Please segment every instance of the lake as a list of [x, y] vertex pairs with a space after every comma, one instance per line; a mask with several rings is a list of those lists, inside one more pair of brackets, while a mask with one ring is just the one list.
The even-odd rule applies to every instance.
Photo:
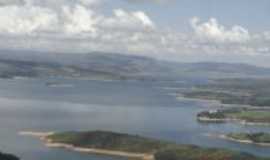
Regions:
[[[238, 131], [266, 131], [270, 132], [270, 127], [257, 126], [246, 126], [238, 124], [201, 124], [196, 121], [196, 114], [201, 111], [216, 107], [206, 102], [194, 101], [182, 99], [177, 99], [174, 95], [175, 91], [189, 87], [194, 83], [198, 83], [193, 81], [165, 82], [120, 81], [108, 81], [53, 79], [15, 79], [11, 80], [3, 79], [0, 82], [0, 150], [6, 152], [14, 153], [24, 160], [54, 160], [58, 159], [73, 160], [120, 160], [123, 158], [92, 155], [85, 154], [68, 151], [61, 149], [51, 149], [44, 146], [41, 141], [32, 137], [25, 137], [17, 134], [21, 131], [55, 131], [86, 130], [101, 130], [121, 132], [146, 136], [184, 144], [195, 144], [201, 146], [224, 148], [233, 149], [247, 152], [262, 156], [270, 156], [270, 148], [235, 143], [209, 136], [209, 134], [219, 134]], [[45, 85], [49, 83], [55, 83], [55, 85]]]

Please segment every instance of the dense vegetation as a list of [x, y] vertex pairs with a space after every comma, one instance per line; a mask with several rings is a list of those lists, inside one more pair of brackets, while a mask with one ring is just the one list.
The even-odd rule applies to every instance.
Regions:
[[270, 134], [268, 133], [260, 132], [258, 133], [231, 133], [227, 135], [227, 137], [237, 140], [246, 140], [256, 143], [269, 143], [270, 145]]
[[202, 111], [204, 112], [200, 112], [197, 116], [199, 118], [203, 118], [214, 119], [218, 119], [222, 120], [226, 118], [226, 115], [221, 111], [212, 112], [208, 111]]
[[57, 133], [53, 135], [46, 137], [52, 140], [53, 142], [71, 144], [75, 146], [90, 148], [103, 149], [119, 151], [123, 151], [141, 153], [147, 153], [154, 154], [156, 160], [262, 160], [262, 159], [248, 154], [230, 151], [222, 149], [211, 149], [203, 148], [195, 146], [187, 145], [179, 145], [172, 143], [136, 136], [111, 132], [96, 131], [94, 132], [71, 132]]
[[182, 93], [185, 97], [192, 98], [204, 99], [209, 100], [217, 100], [224, 104], [239, 104], [243, 105], [262, 106], [270, 106], [270, 79], [257, 79], [253, 78], [255, 79], [225, 79], [217, 80], [213, 81], [206, 85], [201, 85], [196, 87], [196, 89]]
[[1, 153], [0, 151], [0, 160], [18, 160], [20, 159], [15, 156], [10, 154]]
[[48, 137], [50, 139], [54, 142], [71, 144], [75, 146], [90, 148], [107, 149], [111, 149], [121, 151], [123, 151], [141, 153], [151, 153], [166, 147], [173, 144], [171, 144], [167, 143], [147, 138], [145, 138], [138, 136], [132, 136], [127, 134], [123, 134], [110, 132], [94, 131], [96, 132], [73, 132], [57, 133]]
[[241, 120], [246, 122], [255, 123], [270, 123], [270, 110], [256, 109], [238, 108], [232, 108], [230, 109], [225, 109], [214, 111], [205, 111], [198, 114], [197, 116], [199, 121], [204, 121], [203, 117], [204, 118], [206, 118], [210, 120], [212, 119], [215, 120]]
[[248, 112], [248, 109], [244, 108], [229, 108], [225, 109], [221, 109], [217, 110], [205, 111], [198, 113], [197, 116], [198, 118], [202, 118], [217, 119], [223, 119], [236, 118], [235, 115], [242, 113]]

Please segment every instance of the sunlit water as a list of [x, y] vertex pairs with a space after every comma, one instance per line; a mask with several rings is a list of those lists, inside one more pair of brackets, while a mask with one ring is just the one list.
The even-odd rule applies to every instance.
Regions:
[[[236, 143], [223, 140], [208, 136], [210, 134], [219, 134], [237, 131], [270, 131], [270, 128], [266, 127], [245, 126], [237, 124], [201, 124], [196, 122], [196, 115], [199, 111], [211, 108], [212, 106], [206, 103], [184, 100], [177, 100], [173, 94], [176, 88], [182, 89], [189, 85], [182, 82], [152, 82], [120, 81], [97, 81], [75, 80], [58, 80], [38, 79], [36, 80], [0, 80], [0, 150], [16, 154], [24, 160], [113, 160], [119, 160], [122, 158], [114, 157], [98, 156], [72, 152], [61, 149], [50, 149], [45, 147], [39, 140], [32, 137], [26, 137], [17, 135], [19, 131], [58, 131], [81, 130], [101, 130], [122, 132], [167, 140], [183, 144], [194, 144], [202, 146], [226, 148], [244, 151], [263, 156], [270, 156], [270, 148]], [[46, 82], [60, 82], [68, 85], [50, 87], [46, 86]]]

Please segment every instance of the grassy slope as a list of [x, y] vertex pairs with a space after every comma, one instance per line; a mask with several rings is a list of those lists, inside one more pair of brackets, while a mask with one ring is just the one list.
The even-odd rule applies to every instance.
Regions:
[[71, 144], [78, 147], [84, 147], [100, 149], [106, 149], [110, 150], [131, 152], [142, 153], [151, 153], [155, 154], [155, 159], [158, 160], [263, 160], [248, 154], [236, 152], [231, 151], [222, 149], [210, 149], [204, 148], [188, 145], [179, 145], [175, 144], [147, 138], [125, 134], [122, 134], [110, 132], [95, 131], [97, 132], [73, 132], [57, 133], [48, 137], [50, 139], [54, 142], [58, 143], [62, 143]]

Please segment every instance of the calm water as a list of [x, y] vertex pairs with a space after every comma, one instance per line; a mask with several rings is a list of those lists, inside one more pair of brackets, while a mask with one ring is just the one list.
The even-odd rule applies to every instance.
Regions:
[[[245, 145], [226, 141], [207, 136], [209, 134], [216, 134], [237, 131], [270, 131], [270, 128], [264, 127], [245, 126], [236, 124], [201, 124], [196, 122], [196, 114], [202, 110], [209, 109], [210, 105], [205, 103], [185, 100], [177, 100], [172, 94], [175, 90], [172, 88], [180, 88], [186, 87], [190, 85], [182, 82], [167, 83], [169, 82], [128, 82], [106, 81], [60, 80], [37, 79], [39, 80], [0, 80], [0, 150], [13, 153], [19, 156], [24, 160], [54, 160], [58, 159], [73, 160], [121, 160], [121, 158], [90, 155], [67, 151], [60, 149], [51, 149], [47, 148], [37, 139], [30, 137], [19, 136], [18, 132], [23, 130], [40, 131], [58, 131], [81, 130], [106, 130], [136, 134], [187, 144], [194, 144], [204, 146], [226, 148], [244, 151], [263, 156], [270, 156], [270, 148], [266, 148], [250, 145]], [[69, 85], [66, 87], [49, 87], [44, 84], [51, 81], [55, 82], [59, 81]]]

